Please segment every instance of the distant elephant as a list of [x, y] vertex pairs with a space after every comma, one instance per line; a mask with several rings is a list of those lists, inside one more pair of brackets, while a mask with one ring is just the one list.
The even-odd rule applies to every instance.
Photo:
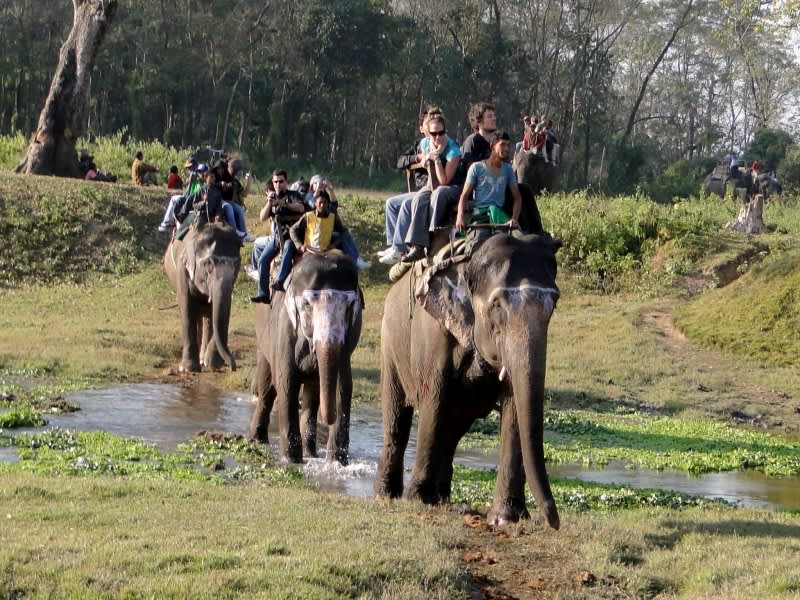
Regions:
[[548, 525], [557, 529], [560, 523], [545, 467], [543, 445], [543, 407], [548, 324], [558, 299], [555, 252], [561, 243], [547, 235], [514, 235], [496, 234], [479, 246], [470, 260], [453, 259], [432, 267], [421, 277], [413, 295], [408, 292], [412, 284], [410, 272], [391, 287], [385, 302], [381, 336], [381, 395], [384, 443], [375, 482], [377, 496], [399, 497], [403, 492], [403, 458], [409, 438], [414, 408], [419, 410], [415, 462], [404, 496], [431, 504], [450, 501], [454, 454], [459, 441], [476, 419], [487, 416], [500, 402], [501, 420], [499, 461], [493, 504], [487, 519], [498, 525], [528, 516], [524, 493], [525, 478]]
[[762, 173], [757, 174], [754, 184], [755, 192], [762, 195], [767, 199], [774, 194], [782, 194], [782, 186], [779, 181], [767, 173]]
[[519, 184], [528, 184], [535, 197], [539, 196], [545, 189], [553, 191], [557, 180], [557, 176], [558, 168], [551, 163], [546, 163], [541, 155], [536, 154], [524, 151], [516, 152], [513, 161], [513, 167]]
[[704, 180], [703, 189], [708, 194], [714, 194], [724, 198], [727, 191], [730, 191], [731, 195], [743, 202], [747, 202], [755, 191], [752, 177], [748, 171], [735, 168], [732, 174], [729, 167], [725, 165], [718, 165]]
[[[277, 400], [281, 457], [296, 463], [302, 462], [303, 455], [316, 456], [317, 414], [329, 427], [327, 458], [347, 465], [349, 450], [349, 431], [352, 390], [351, 356], [360, 338], [363, 300], [358, 285], [358, 271], [353, 260], [336, 250], [323, 255], [306, 252], [293, 267], [290, 286], [286, 292], [275, 292], [270, 305], [256, 304], [257, 365], [251, 388], [258, 401], [251, 417], [248, 436], [252, 439], [267, 442], [269, 421], [273, 403]], [[303, 390], [302, 423], [299, 414], [299, 396], [302, 384]]]
[[[171, 286], [175, 290], [180, 311], [183, 349], [180, 370], [199, 372], [202, 364], [211, 369], [218, 369], [227, 363], [232, 370], [236, 370], [236, 363], [228, 347], [228, 335], [233, 287], [239, 271], [241, 241], [235, 230], [221, 223], [210, 223], [196, 229], [191, 229], [182, 240], [173, 239], [167, 248], [164, 259], [164, 267]], [[202, 347], [197, 343], [202, 339]]]

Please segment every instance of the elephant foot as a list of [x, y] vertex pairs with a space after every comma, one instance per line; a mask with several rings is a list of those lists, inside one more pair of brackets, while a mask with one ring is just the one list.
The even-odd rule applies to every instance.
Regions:
[[510, 500], [499, 504], [494, 504], [487, 514], [487, 523], [493, 526], [503, 526], [511, 523], [515, 523], [521, 520], [531, 518], [524, 501], [518, 500]]
[[411, 482], [407, 487], [403, 497], [409, 500], [417, 500], [429, 505], [434, 505], [442, 503], [442, 499], [436, 490], [431, 488], [434, 486], [427, 485], [421, 482]]
[[402, 496], [403, 490], [402, 471], [399, 476], [388, 474], [379, 466], [374, 483], [374, 489], [375, 495], [379, 497], [398, 498]]
[[328, 452], [328, 460], [333, 461], [337, 461], [343, 466], [347, 466], [349, 463], [349, 452], [345, 450], [337, 450], [334, 452]]
[[183, 373], [194, 372], [201, 372], [201, 364], [197, 361], [183, 361], [179, 367], [179, 372]]

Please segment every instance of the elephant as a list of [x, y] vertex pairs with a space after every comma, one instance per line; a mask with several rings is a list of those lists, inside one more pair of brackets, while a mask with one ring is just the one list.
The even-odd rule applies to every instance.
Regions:
[[[561, 243], [549, 234], [495, 234], [476, 249], [470, 259], [453, 258], [429, 268], [414, 285], [414, 300], [409, 292], [412, 274], [408, 272], [390, 289], [385, 302], [381, 334], [381, 398], [384, 440], [375, 481], [375, 495], [393, 498], [403, 496], [430, 504], [448, 503], [451, 491], [454, 454], [458, 443], [475, 419], [485, 417], [499, 404], [501, 419], [500, 448], [494, 499], [486, 519], [498, 525], [529, 517], [525, 502], [525, 478], [548, 525], [558, 530], [560, 522], [546, 472], [543, 447], [544, 386], [548, 324], [560, 294], [556, 284], [556, 252]], [[408, 443], [414, 410], [419, 410], [415, 460], [409, 483], [403, 488], [403, 457]]]
[[703, 185], [704, 191], [708, 194], [715, 194], [723, 198], [729, 189], [732, 195], [743, 202], [747, 202], [756, 191], [752, 177], [749, 171], [743, 171], [737, 167], [732, 174], [727, 165], [718, 165], [712, 172], [705, 177]]
[[538, 155], [531, 152], [521, 151], [515, 154], [513, 161], [513, 167], [519, 184], [527, 184], [530, 188], [534, 197], [540, 195], [543, 190], [547, 189], [552, 191], [557, 183], [557, 177], [558, 171], [557, 167], [550, 163], [546, 163], [541, 155]]
[[[220, 369], [227, 363], [232, 370], [236, 370], [236, 363], [228, 347], [228, 335], [233, 287], [240, 268], [240, 255], [241, 241], [235, 230], [222, 223], [208, 223], [196, 229], [190, 229], [183, 239], [173, 238], [165, 251], [164, 266], [169, 281], [176, 294], [181, 317], [182, 347], [181, 371], [200, 372], [201, 364], [212, 369]], [[198, 339], [202, 339], [202, 346], [198, 347]]]
[[[271, 409], [277, 399], [280, 436], [279, 451], [282, 459], [301, 464], [304, 456], [316, 457], [317, 415], [329, 427], [327, 458], [346, 465], [349, 457], [349, 432], [352, 391], [351, 355], [360, 339], [363, 299], [358, 282], [358, 271], [352, 259], [336, 250], [321, 254], [306, 251], [292, 269], [291, 282], [286, 292], [275, 291], [271, 304], [256, 304], [255, 311], [257, 346], [257, 363], [251, 389], [257, 401], [249, 423], [248, 438], [268, 443], [268, 429]], [[303, 410], [299, 417], [299, 395], [302, 384]]]

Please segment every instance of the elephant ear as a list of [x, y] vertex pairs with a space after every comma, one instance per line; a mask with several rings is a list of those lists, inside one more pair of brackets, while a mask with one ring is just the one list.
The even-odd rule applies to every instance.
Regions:
[[416, 292], [417, 299], [426, 311], [444, 326], [457, 340], [464, 348], [473, 349], [473, 337], [474, 315], [470, 290], [464, 275], [463, 260], [452, 259], [431, 268], [423, 275]]

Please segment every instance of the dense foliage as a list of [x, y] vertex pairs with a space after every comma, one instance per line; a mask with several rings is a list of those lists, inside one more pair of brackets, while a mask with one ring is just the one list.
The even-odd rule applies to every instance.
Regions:
[[[497, 103], [500, 126], [520, 137], [523, 114], [548, 114], [554, 121], [565, 156], [563, 181], [567, 187], [599, 184], [610, 192], [628, 191], [652, 181], [669, 163], [745, 150], [759, 129], [797, 131], [791, 108], [800, 82], [789, 36], [793, 3], [676, 0], [592, 2], [449, 0], [426, 4], [410, 0], [301, 0], [294, 2], [234, 0], [223, 4], [204, 0], [120, 0], [113, 26], [98, 52], [88, 113], [88, 139], [123, 132], [124, 141], [158, 139], [167, 147], [223, 146], [239, 150], [257, 165], [345, 166], [362, 174], [392, 169], [398, 151], [413, 139], [420, 106], [439, 103], [449, 118], [449, 133], [460, 141], [468, 131], [467, 110], [472, 101], [489, 100]], [[0, 4], [0, 133], [33, 132], [64, 39], [72, 22], [71, 2], [50, 2], [45, 11], [36, 0], [11, 0]], [[685, 188], [658, 192], [661, 197], [687, 193]]]

